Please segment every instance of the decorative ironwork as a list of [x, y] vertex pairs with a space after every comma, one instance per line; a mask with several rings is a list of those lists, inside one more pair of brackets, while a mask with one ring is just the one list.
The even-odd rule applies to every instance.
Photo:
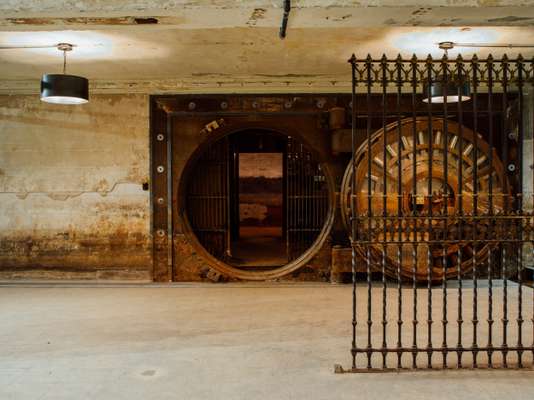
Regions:
[[[534, 291], [524, 278], [534, 259], [534, 221], [532, 193], [525, 190], [525, 173], [523, 165], [525, 86], [534, 84], [534, 60], [526, 61], [522, 57], [493, 59], [491, 55], [484, 59], [418, 59], [352, 58], [352, 160], [347, 172], [342, 196], [342, 206], [351, 235], [352, 253], [352, 327], [351, 366], [347, 370], [338, 365], [335, 372], [354, 372], [441, 368], [532, 367], [534, 355]], [[458, 95], [463, 83], [470, 82], [470, 102], [423, 103], [422, 99], [430, 96], [429, 82], [443, 82], [444, 97]], [[452, 78], [458, 83], [458, 93], [446, 93]], [[358, 146], [357, 131], [366, 130], [362, 145]], [[364, 263], [366, 272], [358, 273], [360, 263]]]

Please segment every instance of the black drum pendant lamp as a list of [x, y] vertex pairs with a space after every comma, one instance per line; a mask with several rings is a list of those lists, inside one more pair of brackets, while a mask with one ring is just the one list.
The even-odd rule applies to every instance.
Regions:
[[[470, 86], [468, 82], [459, 82], [455, 76], [449, 76], [446, 83], [442, 75], [438, 77], [428, 85], [426, 82], [423, 86], [423, 92], [426, 97], [422, 101], [426, 103], [456, 103], [460, 101], [465, 101], [470, 100]], [[430, 94], [431, 102], [429, 99], [429, 93]]]
[[[447, 103], [457, 103], [457, 102], [470, 100], [470, 86], [468, 81], [460, 81], [457, 76], [451, 75], [445, 79], [444, 76], [438, 76], [430, 82], [425, 82], [423, 85], [423, 93], [425, 97], [422, 101], [426, 103], [436, 103], [440, 104]], [[454, 47], [454, 42], [441, 42], [438, 47], [444, 51], [446, 57], [448, 54], [448, 50]]]
[[44, 74], [41, 80], [41, 100], [48, 103], [72, 105], [87, 103], [89, 99], [88, 80], [83, 77], [66, 74], [66, 52], [73, 50], [73, 44], [61, 43], [57, 45], [57, 49], [63, 52], [64, 63], [63, 64], [63, 74]]

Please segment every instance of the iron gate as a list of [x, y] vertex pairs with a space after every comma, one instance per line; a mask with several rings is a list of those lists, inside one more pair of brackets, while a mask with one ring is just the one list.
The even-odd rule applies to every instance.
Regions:
[[289, 137], [287, 141], [286, 162], [286, 199], [287, 203], [286, 218], [286, 247], [289, 261], [296, 259], [302, 255], [305, 251], [313, 245], [323, 228], [329, 210], [328, 191], [326, 177], [321, 169], [321, 165], [314, 159], [310, 151], [301, 143]]
[[[486, 59], [426, 59], [393, 59], [351, 58], [352, 78], [352, 157], [348, 192], [352, 251], [352, 327], [351, 366], [347, 370], [338, 365], [335, 372], [463, 367], [532, 367], [534, 354], [534, 292], [531, 285], [533, 254], [532, 174], [533, 86], [534, 62], [517, 59], [494, 59], [490, 56]], [[359, 148], [357, 135], [362, 129], [367, 134]], [[441, 103], [431, 99], [438, 89], [442, 91]], [[453, 103], [453, 95], [469, 97]]]

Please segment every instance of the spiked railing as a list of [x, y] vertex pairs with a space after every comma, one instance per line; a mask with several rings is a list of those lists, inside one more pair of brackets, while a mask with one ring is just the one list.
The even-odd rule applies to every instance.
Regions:
[[[532, 95], [534, 80], [534, 60], [526, 61], [521, 56], [465, 60], [460, 56], [454, 59], [413, 58], [357, 58], [353, 55], [349, 61], [352, 69], [352, 152], [350, 188], [342, 196], [347, 195], [352, 249], [352, 327], [351, 366], [348, 370], [336, 365], [336, 372], [351, 372], [441, 368], [532, 367], [534, 355], [534, 294], [528, 273], [534, 259], [534, 213], [524, 206], [533, 194], [523, 190], [525, 180], [534, 178], [524, 167], [524, 155], [534, 150], [525, 148], [524, 114], [533, 110], [525, 110], [525, 96]], [[432, 102], [431, 84], [443, 85], [445, 101], [440, 104]], [[461, 87], [470, 85], [469, 101], [447, 102], [453, 96], [461, 97]], [[458, 93], [447, 93], [449, 87], [457, 87]], [[364, 139], [356, 136], [363, 129], [366, 133]]]

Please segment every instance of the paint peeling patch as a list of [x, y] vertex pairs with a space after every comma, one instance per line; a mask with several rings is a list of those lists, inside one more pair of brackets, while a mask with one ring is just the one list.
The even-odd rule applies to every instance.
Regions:
[[133, 25], [138, 24], [135, 17], [127, 16], [121, 17], [73, 17], [59, 18], [55, 17], [45, 18], [44, 17], [38, 18], [7, 18], [3, 20], [10, 25]]
[[134, 18], [135, 23], [138, 24], [158, 24], [159, 20], [157, 18], [151, 17], [147, 17], [143, 18]]
[[412, 15], [417, 16], [425, 15], [426, 14], [430, 11], [432, 10], [432, 8], [428, 8], [422, 7], [423, 8], [419, 8], [413, 12], [412, 11]]
[[533, 18], [529, 17], [505, 16], [507, 17], [503, 17], [488, 19], [487, 21], [491, 23], [512, 23], [533, 20]]
[[348, 14], [338, 17], [332, 17], [332, 18], [328, 16], [327, 15], [326, 20], [330, 20], [336, 22], [340, 22], [352, 17], [352, 14]]
[[257, 25], [258, 20], [264, 19], [266, 14], [267, 10], [263, 8], [255, 8], [253, 11], [246, 24], [247, 25], [252, 27]]

